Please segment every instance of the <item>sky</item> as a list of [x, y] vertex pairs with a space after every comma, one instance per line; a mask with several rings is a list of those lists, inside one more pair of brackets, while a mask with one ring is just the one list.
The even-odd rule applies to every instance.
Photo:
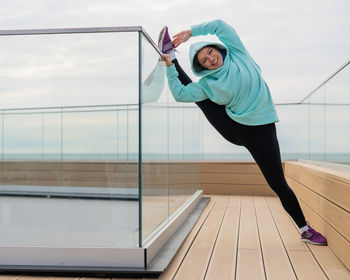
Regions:
[[[170, 1], [158, 0], [124, 0], [0, 0], [0, 30], [48, 28], [134, 26], [142, 26], [154, 41], [157, 41], [159, 32], [163, 26], [168, 25], [171, 36], [194, 25], [220, 18], [233, 26], [251, 55], [261, 68], [263, 76], [270, 88], [274, 103], [299, 102], [327, 78], [350, 59], [350, 14], [350, 0], [222, 0], [210, 1], [174, 0]], [[136, 103], [138, 89], [137, 82], [137, 37], [132, 34], [120, 33], [118, 35], [108, 34], [63, 35], [55, 36], [0, 37], [0, 100], [1, 108], [12, 108], [102, 104], [115, 104], [122, 99], [126, 103]], [[188, 58], [188, 50], [191, 43], [202, 40], [208, 41], [207, 37], [192, 38], [178, 48], [177, 56], [185, 71], [195, 80], [195, 76], [191, 73]], [[158, 59], [153, 49], [147, 48], [143, 62], [149, 74]], [[208, 140], [208, 150], [218, 151], [218, 140], [223, 141], [213, 129], [209, 127], [205, 130], [215, 138]], [[232, 144], [221, 142], [220, 147], [225, 151], [232, 149]], [[82, 145], [82, 151], [92, 149], [89, 145], [98, 146], [97, 143]], [[33, 127], [33, 123], [16, 122], [9, 117], [8, 121]], [[81, 128], [86, 124], [91, 124], [91, 118], [76, 126]], [[18, 135], [14, 131], [13, 136], [22, 141], [24, 134]], [[97, 117], [95, 127], [102, 127]], [[38, 130], [41, 130], [41, 119], [38, 120]], [[72, 133], [71, 140], [79, 137]], [[150, 121], [149, 125], [155, 125], [157, 121]], [[58, 139], [53, 132], [49, 134], [54, 138]], [[18, 127], [16, 131], [26, 132]], [[305, 143], [306, 135], [300, 141]], [[160, 119], [156, 114], [152, 118]], [[213, 36], [208, 40], [216, 40]]]
[[[262, 69], [263, 75], [269, 86], [275, 102], [298, 102], [341, 66], [350, 59], [350, 18], [347, 14], [350, 10], [350, 1], [346, 0], [232, 0], [202, 1], [180, 0], [174, 1], [154, 0], [150, 1], [140, 0], [121, 1], [117, 0], [30, 0], [0, 0], [0, 30], [11, 29], [51, 28], [72, 27], [138, 26], [142, 26], [155, 42], [161, 28], [166, 24], [169, 28], [171, 36], [193, 25], [219, 18], [224, 20], [235, 28], [241, 39], [252, 56]], [[188, 50], [190, 43], [194, 42], [197, 38], [179, 47], [180, 52], [177, 56], [186, 71], [190, 72], [188, 57]], [[195, 79], [193, 74], [188, 74]]]

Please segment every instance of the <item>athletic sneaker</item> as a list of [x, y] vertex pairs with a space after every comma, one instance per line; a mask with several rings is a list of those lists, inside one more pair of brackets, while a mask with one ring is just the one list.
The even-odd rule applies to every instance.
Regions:
[[175, 49], [171, 41], [168, 31], [168, 27], [166, 25], [161, 31], [159, 35], [158, 42], [158, 46], [162, 53], [165, 54], [169, 54], [172, 50], [176, 50]]
[[327, 245], [327, 241], [325, 237], [321, 234], [316, 231], [309, 225], [309, 229], [305, 231], [301, 234], [301, 241], [311, 243], [311, 244], [324, 246]]

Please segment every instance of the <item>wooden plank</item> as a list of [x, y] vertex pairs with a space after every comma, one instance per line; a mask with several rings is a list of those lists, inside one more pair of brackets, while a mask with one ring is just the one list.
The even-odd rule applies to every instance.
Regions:
[[346, 268], [339, 260], [335, 255], [330, 249], [328, 246], [312, 246], [310, 245], [309, 247], [313, 254], [317, 260], [318, 264], [319, 264], [326, 275], [327, 275], [328, 279], [337, 280], [349, 280], [350, 278], [350, 271], [346, 269]]
[[310, 189], [291, 178], [287, 177], [287, 180], [289, 184], [293, 189], [296, 195], [302, 199], [311, 208], [328, 223], [333, 227], [350, 242], [350, 213], [331, 202], [323, 197], [312, 191]]
[[211, 183], [232, 184], [233, 182], [236, 184], [255, 185], [260, 184], [260, 185], [268, 183], [266, 181], [262, 174], [241, 174], [243, 173], [238, 174], [218, 173], [201, 173], [200, 179], [201, 183], [202, 184]]
[[254, 195], [265, 196], [276, 196], [276, 195], [271, 189], [268, 185], [255, 185], [233, 184], [211, 184], [205, 183], [205, 184], [201, 182], [201, 186], [199, 187], [204, 190], [202, 191], [206, 194], [227, 195], [241, 195], [250, 196]]
[[68, 180], [76, 181], [83, 180], [106, 181], [106, 180], [133, 181], [138, 180], [138, 173], [136, 172], [115, 172], [97, 171], [99, 172], [93, 171], [62, 171], [63, 179]]
[[316, 192], [343, 208], [349, 212], [350, 212], [350, 179], [341, 176], [350, 176], [344, 173], [337, 172], [331, 169], [321, 168], [320, 167], [297, 163], [286, 162], [286, 176], [287, 176], [306, 186]]
[[319, 216], [306, 204], [301, 200], [299, 200], [301, 206], [306, 218], [310, 223], [317, 231], [321, 233], [327, 238], [328, 246], [336, 255], [346, 267], [350, 270], [350, 243]]
[[299, 230], [295, 228], [292, 220], [288, 214], [284, 209], [278, 198], [270, 197], [264, 197], [269, 207], [274, 220], [284, 245], [287, 250], [295, 250], [308, 251], [308, 247], [304, 244], [306, 243], [300, 241], [300, 237]]
[[73, 170], [99, 171], [120, 172], [138, 172], [138, 163], [136, 162], [98, 162], [73, 162], [63, 161], [62, 164], [62, 170], [72, 171]]
[[222, 280], [229, 279], [227, 280], [234, 279], [235, 275], [236, 257], [237, 252], [238, 232], [240, 209], [240, 197], [230, 197], [228, 205], [224, 218], [213, 252], [208, 268], [205, 279], [209, 280], [212, 279], [220, 279]]
[[142, 172], [144, 173], [148, 173], [159, 174], [168, 173], [170, 168], [170, 167], [169, 163], [162, 163], [164, 164], [157, 163], [159, 164], [155, 163], [143, 162], [142, 165]]
[[241, 163], [231, 162], [201, 162], [200, 165], [200, 172], [203, 173], [247, 173], [249, 174], [256, 173], [260, 174], [261, 172], [259, 168], [256, 163], [250, 162]]
[[228, 208], [230, 207], [239, 208], [240, 211], [241, 205], [241, 199], [242, 199], [240, 195], [230, 195], [229, 201], [227, 206]]
[[[111, 280], [126, 280], [124, 279], [133, 280], [155, 280], [159, 278], [111, 278]], [[90, 280], [92, 278], [86, 278], [86, 280]], [[100, 280], [106, 280], [106, 278], [102, 279]], [[63, 278], [62, 280], [64, 280]]]
[[80, 170], [101, 171], [105, 171], [122, 172], [131, 171], [138, 172], [138, 167], [137, 163], [128, 162], [87, 162], [77, 161], [79, 162], [65, 161], [62, 162], [58, 161], [49, 161], [41, 160], [39, 161], [7, 161], [0, 163], [0, 168], [3, 168], [5, 170], [60, 170], [62, 167], [62, 170]]
[[187, 254], [182, 265], [180, 267], [174, 278], [178, 280], [189, 279], [202, 279], [205, 275], [207, 268], [217, 236], [227, 205], [228, 201], [228, 196], [224, 196], [222, 197], [218, 197], [216, 204], [213, 210], [208, 217], [198, 235], [194, 241]]
[[0, 280], [16, 280], [21, 278], [21, 280], [23, 276], [19, 275], [0, 275]]
[[170, 162], [169, 165], [169, 172], [174, 174], [181, 173], [200, 173], [200, 162], [192, 162], [194, 163], [188, 162]]
[[315, 259], [309, 251], [289, 251], [289, 255], [291, 260], [292, 261], [295, 272], [298, 278], [298, 280], [327, 280], [326, 276], [321, 269]]
[[236, 280], [265, 280], [266, 278], [265, 277], [263, 263], [261, 254], [260, 250], [238, 249], [237, 264], [237, 269]]
[[163, 222], [168, 218], [168, 211], [167, 207], [162, 207], [164, 208], [158, 207], [160, 208], [154, 208], [146, 210], [147, 209], [143, 209], [145, 214], [141, 215], [143, 216], [142, 221], [142, 238], [145, 239]]
[[303, 168], [309, 168], [315, 171], [328, 174], [329, 178], [335, 178], [350, 184], [350, 175], [349, 170], [346, 171], [330, 167], [318, 165], [317, 164], [302, 162], [297, 162], [293, 161], [295, 162], [288, 162], [288, 164], [290, 163], [296, 165], [297, 165]]
[[5, 185], [15, 185], [26, 186], [24, 185], [33, 186], [53, 186], [72, 187], [89, 187], [116, 188], [130, 188], [137, 189], [138, 187], [138, 183], [137, 181], [125, 182], [120, 182], [102, 181], [98, 182], [92, 181], [65, 181], [61, 182], [61, 180], [33, 180], [35, 181], [27, 180], [14, 180], [12, 181], [4, 180], [1, 182]]
[[276, 228], [269, 209], [264, 198], [265, 197], [254, 197], [254, 201], [257, 218], [257, 223], [258, 225], [264, 263], [265, 270], [267, 279], [276, 280], [282, 279], [287, 280], [287, 279], [296, 280], [296, 277], [293, 270], [288, 258], [287, 253], [280, 238], [279, 234]]
[[300, 236], [299, 231], [296, 225], [292, 221], [284, 210], [281, 204], [277, 198], [265, 197], [273, 216], [287, 251], [307, 251], [311, 250], [314, 256], [321, 267], [329, 279], [335, 280], [339, 279], [340, 280], [350, 279], [350, 273], [334, 254], [329, 248], [328, 246], [314, 246], [310, 245], [309, 247], [304, 243], [299, 241]]
[[104, 181], [99, 182], [93, 181], [70, 181], [64, 180], [63, 182], [63, 186], [75, 186], [80, 187], [78, 186], [85, 187], [99, 187], [118, 188], [131, 188], [138, 189], [138, 181], [120, 181], [122, 182], [114, 181], [108, 181], [102, 182]]
[[169, 215], [171, 215], [173, 213], [187, 201], [190, 197], [190, 195], [177, 195], [169, 194]]
[[200, 178], [199, 173], [181, 173], [179, 174], [169, 174], [169, 183], [174, 184], [183, 184], [198, 183], [200, 182]]
[[242, 196], [241, 207], [240, 223], [239, 234], [239, 241], [238, 248], [240, 249], [261, 250], [260, 245], [257, 226], [255, 213], [253, 201], [253, 198], [249, 196]]
[[176, 254], [164, 272], [160, 276], [157, 280], [168, 280], [173, 279], [176, 273], [183, 261], [192, 244], [198, 233], [201, 229], [204, 223], [208, 217], [217, 201], [217, 196], [210, 196], [210, 200], [208, 204], [200, 216], [198, 220], [183, 243], [180, 247]]
[[[89, 279], [90, 278], [71, 277], [67, 277], [63, 276], [64, 277], [54, 276], [54, 277], [50, 277], [50, 280], [74, 280]], [[100, 278], [91, 278], [90, 279], [102, 279]], [[104, 279], [106, 280], [106, 278]]]
[[51, 279], [51, 276], [47, 277], [49, 276], [29, 276], [25, 275], [21, 277], [20, 280], [42, 280]]
[[58, 180], [62, 178], [65, 180], [72, 180], [77, 181], [84, 180], [101, 181], [114, 180], [125, 181], [130, 180], [134, 180], [134, 181], [138, 179], [138, 173], [134, 172], [117, 172], [95, 171], [62, 171], [64, 172], [53, 170], [23, 170], [25, 171], [15, 170], [8, 171], [4, 170], [2, 176], [10, 181], [17, 180]]

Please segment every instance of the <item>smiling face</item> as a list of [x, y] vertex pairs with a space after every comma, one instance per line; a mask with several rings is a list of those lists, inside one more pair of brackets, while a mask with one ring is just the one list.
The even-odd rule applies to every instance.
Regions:
[[221, 53], [215, 48], [211, 46], [207, 46], [198, 51], [197, 56], [198, 61], [201, 66], [205, 68], [210, 70], [214, 70], [222, 66], [223, 64], [223, 59]]

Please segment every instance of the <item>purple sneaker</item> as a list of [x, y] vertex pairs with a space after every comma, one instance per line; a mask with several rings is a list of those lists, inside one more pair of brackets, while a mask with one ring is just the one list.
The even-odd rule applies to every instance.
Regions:
[[168, 31], [168, 27], [166, 25], [161, 31], [159, 35], [158, 42], [158, 46], [162, 53], [165, 54], [169, 54], [172, 50], [176, 50], [175, 49], [171, 41]]
[[324, 246], [327, 245], [327, 241], [325, 237], [316, 231], [310, 226], [308, 224], [309, 228], [309, 229], [302, 233], [301, 236], [301, 241], [311, 243], [311, 244]]

